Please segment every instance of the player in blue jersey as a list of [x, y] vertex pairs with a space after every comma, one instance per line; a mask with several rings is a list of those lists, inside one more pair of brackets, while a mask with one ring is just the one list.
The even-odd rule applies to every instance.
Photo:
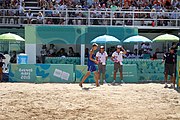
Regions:
[[94, 65], [98, 64], [98, 61], [96, 60], [96, 56], [94, 52], [95, 52], [96, 49], [97, 51], [98, 45], [95, 43], [93, 43], [92, 46], [92, 48], [89, 53], [88, 58], [88, 64], [87, 62], [88, 69], [86, 74], [82, 79], [82, 80], [79, 84], [80, 87], [84, 87], [82, 85], [83, 83], [88, 77], [91, 73], [92, 72], [94, 72], [94, 77], [96, 84], [97, 88], [99, 86], [98, 79], [98, 72], [96, 70], [96, 66]]

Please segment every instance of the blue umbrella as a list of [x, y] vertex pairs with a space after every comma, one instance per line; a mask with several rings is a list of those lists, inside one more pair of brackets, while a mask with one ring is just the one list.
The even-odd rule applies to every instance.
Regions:
[[115, 37], [107, 35], [103, 35], [98, 37], [97, 37], [90, 42], [93, 43], [104, 43], [105, 45], [105, 50], [106, 48], [106, 43], [118, 43], [122, 42]]
[[102, 36], [97, 37], [90, 42], [92, 43], [109, 43], [107, 42], [111, 43], [114, 42], [118, 43], [121, 41], [116, 38], [112, 36], [106, 35], [104, 35]]
[[133, 43], [146, 42], [153, 42], [151, 40], [143, 36], [137, 35], [138, 36], [134, 36], [130, 37], [123, 41], [125, 43], [132, 43], [135, 42]]

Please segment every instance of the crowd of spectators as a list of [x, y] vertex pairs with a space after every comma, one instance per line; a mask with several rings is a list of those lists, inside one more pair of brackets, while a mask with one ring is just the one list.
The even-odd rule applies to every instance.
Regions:
[[80, 57], [80, 54], [75, 52], [73, 48], [74, 47], [69, 47], [67, 51], [65, 50], [67, 49], [63, 48], [57, 49], [55, 45], [53, 44], [48, 45], [50, 46], [44, 45], [43, 44], [40, 52], [41, 56], [39, 59], [40, 59], [39, 62], [40, 60], [43, 64], [45, 61], [45, 57], [64, 57], [62, 58], [69, 57]]
[[[37, 0], [38, 4], [36, 5], [42, 9], [36, 13], [38, 14], [33, 14], [34, 11], [24, 9], [25, 4], [24, 0], [0, 0], [0, 9], [18, 9], [16, 10], [0, 10], [0, 16], [23, 16], [24, 19], [26, 19], [26, 23], [31, 24], [33, 23], [38, 24], [46, 23], [47, 24], [59, 24], [63, 25], [65, 24], [81, 25], [85, 25], [89, 22], [87, 19], [88, 15], [87, 10], [90, 10], [90, 18], [91, 16], [90, 24], [97, 25], [107, 25], [111, 24], [116, 25], [132, 25], [132, 17], [139, 19], [140, 25], [152, 25], [153, 27], [156, 23], [159, 26], [167, 26], [171, 20], [167, 19], [176, 19], [176, 18], [180, 19], [180, 13], [179, 15], [180, 7], [180, 0], [86, 0], [88, 1], [82, 0]], [[132, 11], [145, 12], [143, 13], [135, 13], [134, 16], [131, 12], [127, 13], [123, 13], [122, 11]], [[145, 21], [145, 19], [150, 19], [151, 22], [148, 24]], [[69, 9], [68, 14], [64, 9]], [[41, 10], [47, 10], [44, 12]], [[169, 11], [171, 13], [165, 13]], [[66, 19], [67, 16], [70, 19]], [[111, 22], [111, 16], [113, 19]], [[104, 18], [102, 19], [96, 19], [98, 18]], [[122, 24], [122, 19], [124, 20]], [[157, 21], [156, 19], [161, 19]]]
[[[162, 59], [165, 52], [166, 51], [163, 51], [158, 48], [157, 48], [153, 50], [151, 44], [149, 43], [142, 43], [139, 47], [135, 47], [134, 50], [131, 51], [127, 49], [126, 52], [127, 53], [123, 55], [123, 58], [130, 59], [153, 59], [151, 60], [158, 59]], [[41, 52], [40, 50], [41, 56], [39, 59], [40, 62], [43, 63], [45, 62], [45, 57], [64, 57], [62, 58], [69, 57], [80, 57], [80, 53], [79, 53], [76, 51], [74, 51], [73, 47], [70, 47], [66, 49], [64, 48], [57, 49], [55, 45], [53, 44], [49, 44], [51, 45], [42, 45]], [[115, 50], [116, 52], [116, 46], [112, 46], [108, 48], [107, 49], [107, 53], [110, 58]], [[175, 54], [177, 51], [177, 46], [179, 46], [179, 43], [174, 42], [173, 41], [172, 46], [169, 47], [172, 48], [175, 50]], [[85, 51], [85, 56], [86, 58], [89, 57], [89, 50], [91, 49], [86, 48]]]
[[[95, 19], [90, 19], [90, 24], [97, 25], [111, 25], [109, 24], [116, 25], [132, 25], [132, 19], [128, 19], [133, 17], [132, 13], [121, 13], [117, 11], [132, 11], [132, 10], [140, 12], [150, 12], [148, 13], [136, 13], [133, 18], [139, 18], [140, 25], [147, 25], [144, 21], [143, 19], [149, 18], [151, 22], [148, 25], [153, 25], [157, 24], [159, 26], [167, 26], [170, 21], [167, 20], [170, 19], [175, 19], [180, 17], [179, 13], [176, 11], [180, 11], [180, 0], [172, 0], [174, 1], [166, 0], [137, 0], [139, 1], [133, 0], [93, 0], [95, 1], [87, 0], [87, 2], [81, 0], [39, 0], [39, 6], [48, 10], [45, 15], [47, 17], [57, 17], [57, 19], [50, 19], [46, 20], [46, 23], [51, 24], [64, 24], [65, 20], [67, 24], [80, 25], [86, 25], [88, 21], [87, 20], [88, 15], [86, 10], [90, 10], [90, 17]], [[72, 11], [68, 12], [68, 17], [71, 18], [67, 20], [63, 18], [66, 16], [66, 12], [62, 11], [66, 9], [72, 9]], [[157, 23], [154, 22], [157, 18], [162, 20], [156, 21]], [[111, 24], [111, 19], [108, 18], [113, 17], [112, 23]], [[102, 18], [104, 19], [99, 20], [95, 18]], [[122, 24], [122, 19], [124, 19], [125, 18], [124, 24], [123, 22]], [[113, 11], [114, 13], [112, 14], [108, 11]], [[170, 13], [163, 13], [165, 12], [172, 12]]]

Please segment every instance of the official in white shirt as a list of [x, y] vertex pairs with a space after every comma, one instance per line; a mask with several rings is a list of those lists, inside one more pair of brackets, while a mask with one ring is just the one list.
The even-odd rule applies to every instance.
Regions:
[[[96, 59], [98, 62], [98, 67], [99, 81], [102, 85], [104, 81], [105, 84], [106, 82], [105, 74], [106, 70], [106, 63], [108, 56], [107, 52], [105, 50], [104, 46], [101, 46], [100, 49], [96, 54]], [[101, 74], [102, 72], [102, 76], [103, 82], [99, 79], [101, 79]]]
[[116, 74], [119, 70], [120, 74], [121, 83], [124, 83], [123, 78], [123, 73], [122, 75], [123, 69], [123, 62], [122, 64], [123, 60], [123, 54], [126, 54], [126, 52], [122, 46], [118, 45], [117, 48], [117, 49], [112, 55], [111, 59], [114, 63], [114, 79], [113, 84], [117, 83], [116, 82]]

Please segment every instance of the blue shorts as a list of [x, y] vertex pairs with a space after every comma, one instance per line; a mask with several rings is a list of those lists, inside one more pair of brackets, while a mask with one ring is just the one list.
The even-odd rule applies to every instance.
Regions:
[[96, 66], [93, 65], [93, 66], [88, 65], [88, 71], [92, 72], [96, 71]]

